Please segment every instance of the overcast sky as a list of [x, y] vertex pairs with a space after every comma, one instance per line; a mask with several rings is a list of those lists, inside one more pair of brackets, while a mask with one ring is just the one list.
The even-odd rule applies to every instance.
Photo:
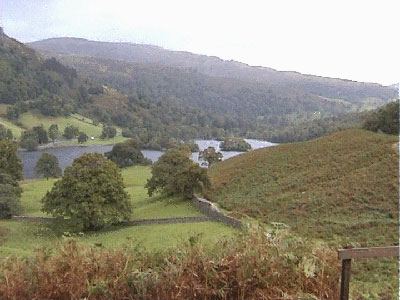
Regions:
[[400, 0], [314, 0], [229, 1], [221, 0], [111, 0], [0, 0], [0, 22], [7, 34], [23, 42], [28, 42], [53, 37], [81, 37], [94, 40], [142, 43], [158, 45], [171, 50], [184, 50], [200, 54], [218, 56], [224, 59], [232, 59], [254, 65], [270, 67], [280, 70], [291, 70], [309, 74], [388, 84], [400, 82], [400, 16]]

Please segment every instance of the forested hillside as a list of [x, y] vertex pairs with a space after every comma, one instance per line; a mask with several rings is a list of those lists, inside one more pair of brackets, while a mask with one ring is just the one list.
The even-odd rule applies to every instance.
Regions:
[[217, 57], [200, 55], [182, 51], [170, 51], [156, 46], [136, 44], [96, 42], [83, 39], [69, 38], [55, 38], [32, 43], [31, 45], [37, 49], [55, 52], [72, 54], [78, 56], [85, 56], [114, 59], [135, 62], [147, 63], [182, 68], [188, 68], [206, 75], [240, 79], [241, 80], [266, 83], [270, 86], [276, 86], [284, 89], [291, 88], [307, 93], [335, 99], [342, 99], [354, 103], [365, 101], [369, 98], [375, 98], [383, 100], [394, 98], [394, 89], [377, 84], [357, 82], [346, 80], [328, 78], [301, 74], [296, 72], [280, 72], [270, 68], [260, 67], [253, 67], [246, 64], [234, 61], [226, 61]]
[[[74, 68], [81, 74], [96, 82], [101, 82], [130, 95], [146, 95], [148, 100], [153, 103], [188, 105], [198, 113], [188, 116], [215, 128], [224, 128], [213, 132], [220, 136], [231, 134], [246, 137], [260, 138], [280, 142], [308, 139], [334, 130], [330, 128], [346, 128], [354, 124], [350, 117], [341, 117], [348, 112], [354, 113], [376, 108], [395, 98], [397, 89], [376, 84], [304, 75], [293, 72], [281, 72], [267, 68], [253, 67], [237, 62], [185, 52], [170, 51], [155, 46], [131, 44], [95, 42], [82, 39], [68, 38], [60, 38], [36, 42], [31, 44], [46, 57], [56, 56], [60, 61]], [[344, 118], [345, 125], [336, 125], [338, 118], [340, 124]], [[293, 130], [301, 132], [294, 135]]]
[[54, 58], [40, 58], [35, 51], [21, 43], [7, 36], [1, 30], [0, 37], [0, 99], [2, 124], [11, 129], [13, 125], [23, 126], [19, 118], [22, 114], [29, 111], [47, 116], [68, 116], [75, 112], [90, 117], [96, 121], [106, 124], [114, 124], [124, 128], [123, 132], [128, 137], [137, 138], [145, 147], [158, 149], [165, 147], [171, 142], [171, 138], [184, 139], [199, 137], [223, 136], [238, 130], [239, 126], [227, 117], [210, 112], [182, 103], [164, 102], [153, 100], [142, 93], [132, 93], [128, 95], [105, 85], [101, 82], [95, 83], [91, 80], [78, 75], [75, 69], [71, 67], [67, 67]]

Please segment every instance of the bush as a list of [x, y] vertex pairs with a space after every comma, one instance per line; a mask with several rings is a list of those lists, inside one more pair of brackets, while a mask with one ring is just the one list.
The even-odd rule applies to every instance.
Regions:
[[74, 160], [71, 166], [67, 167], [61, 179], [55, 183], [51, 191], [47, 192], [45, 196], [42, 200], [43, 204], [42, 211], [56, 216], [64, 216], [70, 218], [75, 223], [87, 230], [99, 229], [105, 226], [125, 220], [129, 219], [132, 210], [128, 195], [125, 191], [122, 176], [119, 168], [111, 161], [105, 158], [101, 154], [95, 153], [86, 153]]
[[196, 191], [201, 191], [205, 188], [209, 188], [210, 184], [206, 169], [201, 168], [198, 164], [193, 162], [188, 156], [192, 153], [186, 149], [181, 149], [173, 148], [166, 151], [152, 167], [152, 177], [147, 182], [146, 186], [149, 196], [152, 196], [154, 193], [159, 192], [164, 195], [171, 195], [176, 194], [184, 196], [186, 198], [191, 198]]
[[160, 253], [144, 252], [131, 247], [120, 249], [97, 248], [78, 244], [71, 239], [57, 248], [54, 255], [49, 255], [45, 249], [38, 252], [36, 256], [30, 259], [19, 259], [14, 256], [0, 262], [3, 277], [8, 279], [0, 281], [0, 294], [6, 299], [58, 299], [62, 300], [77, 299], [172, 299], [176, 300], [197, 299], [229, 300], [284, 299], [338, 299], [339, 263], [336, 250], [325, 246], [316, 246], [311, 243], [280, 233], [259, 231], [208, 245], [208, 249], [198, 242], [198, 237], [194, 236], [187, 242], [182, 242], [178, 249]]

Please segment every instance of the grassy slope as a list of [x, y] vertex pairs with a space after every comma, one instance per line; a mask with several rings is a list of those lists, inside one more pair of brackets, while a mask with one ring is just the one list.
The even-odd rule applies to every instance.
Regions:
[[[137, 242], [149, 249], [159, 250], [163, 248], [179, 244], [182, 240], [187, 240], [190, 236], [199, 234], [203, 236], [205, 243], [211, 243], [222, 236], [231, 236], [235, 231], [227, 226], [214, 222], [141, 226], [133, 227], [115, 227], [80, 236], [81, 240], [90, 243], [101, 243], [105, 246], [119, 246]], [[133, 207], [132, 219], [181, 216], [195, 216], [202, 215], [189, 203], [179, 198], [163, 198], [157, 197], [149, 198], [144, 187], [146, 180], [150, 175], [150, 167], [136, 166], [122, 170], [127, 192], [131, 195]], [[45, 224], [12, 221], [7, 220], [1, 220], [0, 226], [0, 258], [12, 254], [27, 255], [36, 247], [53, 245], [59, 239], [60, 231]], [[40, 200], [43, 196], [52, 186], [56, 179], [36, 179], [34, 180], [26, 180], [21, 183], [24, 192], [21, 199], [24, 210], [24, 215], [39, 216], [45, 215], [40, 210], [41, 206]], [[2, 231], [4, 236], [2, 241]], [[68, 231], [68, 228], [62, 230]]]
[[[104, 144], [112, 144], [124, 141], [127, 139], [121, 136], [121, 128], [116, 127], [117, 131], [116, 137], [111, 139], [101, 139], [99, 138], [102, 132], [102, 124], [94, 125], [92, 120], [81, 115], [77, 114], [73, 114], [67, 117], [56, 117], [44, 116], [40, 114], [31, 112], [26, 112], [20, 116], [19, 120], [22, 124], [24, 128], [31, 128], [42, 124], [46, 130], [53, 124], [57, 124], [61, 134], [68, 125], [72, 125], [78, 127], [80, 131], [85, 132], [89, 137], [94, 136], [95, 140], [89, 140], [83, 145]], [[66, 145], [70, 145], [79, 144], [75, 138], [71, 140], [65, 140], [57, 144]], [[23, 128], [16, 127], [22, 132]]]
[[[398, 156], [392, 145], [399, 140], [394, 136], [373, 133], [361, 130], [348, 130], [306, 142], [288, 144], [252, 151], [217, 164], [210, 169], [214, 190], [212, 194], [214, 200], [222, 206], [238, 215], [244, 214], [255, 217], [265, 222], [281, 222], [290, 226], [293, 231], [303, 236], [325, 240], [333, 245], [351, 244], [355, 246], [382, 246], [398, 244]], [[352, 288], [360, 293], [365, 289], [372, 293], [387, 289], [394, 294], [397, 289], [397, 265], [390, 259], [378, 261], [360, 260], [355, 262], [355, 282]]]

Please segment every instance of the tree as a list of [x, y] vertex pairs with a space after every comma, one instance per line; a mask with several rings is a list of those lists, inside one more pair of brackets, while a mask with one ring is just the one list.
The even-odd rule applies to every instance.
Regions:
[[13, 135], [11, 130], [10, 129], [6, 129], [6, 127], [1, 124], [0, 125], [0, 140], [5, 140], [12, 141], [13, 139]]
[[21, 208], [20, 202], [20, 198], [22, 191], [17, 181], [23, 179], [22, 172], [22, 166], [20, 158], [17, 155], [17, 146], [15, 143], [5, 140], [0, 140], [0, 218], [7, 217], [20, 212]]
[[62, 173], [57, 157], [51, 154], [47, 153], [43, 153], [37, 162], [35, 166], [35, 171], [37, 174], [41, 174], [48, 180], [49, 177], [59, 177]]
[[20, 159], [17, 154], [17, 145], [12, 142], [4, 140], [0, 140], [0, 170], [5, 173], [11, 176], [12, 180], [17, 181], [23, 179], [22, 168], [22, 164]]
[[105, 126], [102, 131], [101, 138], [104, 139], [109, 138], [113, 138], [115, 137], [117, 132], [115, 128], [116, 127], [109, 126]]
[[62, 178], [55, 183], [51, 191], [48, 192], [42, 200], [43, 204], [42, 211], [56, 216], [64, 216], [79, 224], [86, 230], [100, 229], [106, 225], [113, 224], [124, 220], [128, 220], [131, 215], [132, 210], [129, 195], [125, 192], [124, 187], [123, 180], [120, 169], [111, 161], [103, 157], [103, 155], [96, 153], [86, 153], [74, 160], [71, 166], [67, 167]]
[[199, 153], [199, 160], [202, 160], [207, 162], [209, 167], [213, 164], [217, 162], [222, 161], [223, 155], [221, 152], [216, 152], [215, 148], [213, 147], [207, 147], [209, 148], [205, 149]]
[[21, 208], [20, 199], [22, 191], [17, 181], [13, 179], [11, 175], [4, 172], [0, 171], [0, 218], [7, 218], [13, 215], [19, 214], [21, 212]]
[[43, 125], [41, 125], [39, 126], [33, 127], [32, 129], [36, 134], [38, 138], [38, 143], [40, 144], [44, 144], [48, 143], [48, 137], [47, 132], [43, 127]]
[[244, 140], [245, 139], [234, 137], [228, 137], [230, 138], [225, 138], [224, 141], [222, 141], [220, 146], [222, 151], [243, 151], [243, 152], [247, 151], [251, 149], [251, 145]]
[[373, 112], [368, 116], [363, 125], [364, 129], [377, 132], [378, 131], [389, 134], [399, 134], [399, 105], [398, 101], [394, 101], [387, 104], [382, 107], [377, 111]]
[[37, 149], [39, 143], [38, 142], [38, 138], [37, 133], [32, 130], [28, 130], [28, 131], [23, 132], [21, 137], [21, 141], [20, 143], [21, 147], [29, 151], [33, 151]]
[[49, 137], [52, 141], [54, 145], [55, 140], [60, 136], [60, 134], [59, 129], [57, 124], [52, 124], [49, 129], [48, 132]]
[[68, 125], [64, 130], [63, 136], [68, 139], [72, 139], [77, 137], [79, 133], [79, 128], [72, 125]]
[[83, 132], [79, 132], [78, 138], [78, 142], [80, 143], [84, 143], [87, 142], [88, 138], [88, 136]]
[[210, 181], [206, 169], [201, 168], [198, 164], [194, 163], [189, 157], [190, 153], [190, 149], [186, 148], [176, 149], [178, 148], [173, 148], [166, 151], [152, 167], [152, 177], [147, 181], [146, 186], [149, 196], [152, 196], [154, 193], [159, 192], [164, 195], [171, 195], [176, 194], [184, 196], [186, 198], [191, 198], [194, 192], [202, 190], [210, 186]]
[[139, 164], [148, 163], [148, 160], [145, 159], [140, 149], [140, 144], [134, 140], [130, 139], [122, 143], [115, 144], [110, 152], [106, 152], [104, 155], [115, 163], [120, 167], [124, 167], [131, 166], [134, 164]]

